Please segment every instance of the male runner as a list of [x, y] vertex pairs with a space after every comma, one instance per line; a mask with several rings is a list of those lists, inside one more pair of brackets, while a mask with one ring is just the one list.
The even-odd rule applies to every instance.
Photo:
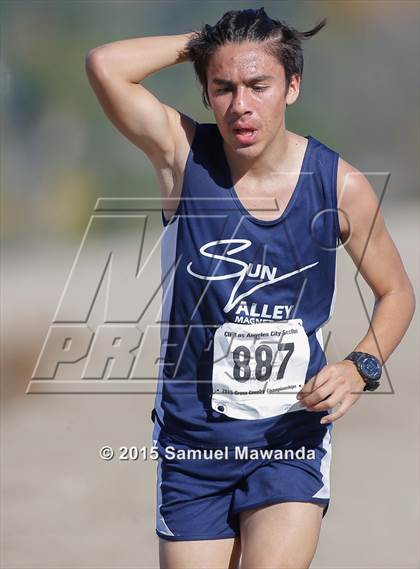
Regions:
[[[378, 388], [382, 365], [402, 339], [414, 312], [414, 294], [400, 257], [384, 223], [375, 194], [365, 176], [314, 137], [299, 135], [285, 129], [285, 110], [298, 99], [303, 67], [301, 41], [313, 36], [325, 25], [324, 21], [305, 34], [267, 16], [263, 9], [227, 12], [215, 25], [190, 34], [122, 40], [94, 48], [87, 56], [87, 72], [92, 86], [110, 121], [148, 156], [155, 168], [160, 185], [164, 231], [162, 246], [163, 308], [162, 321], [162, 362], [153, 416], [155, 425], [153, 435], [159, 447], [156, 531], [160, 538], [160, 566], [171, 569], [238, 567], [240, 555], [242, 568], [308, 568], [316, 550], [322, 518], [328, 507], [332, 424], [358, 400], [362, 392]], [[342, 242], [376, 297], [372, 326], [345, 360], [326, 365], [321, 328], [332, 315], [335, 297], [336, 247]], [[215, 124], [201, 124], [158, 100], [138, 82], [161, 68], [191, 60], [203, 89], [203, 100], [214, 112]], [[228, 449], [224, 459], [168, 457], [165, 451], [169, 445], [177, 451]], [[302, 447], [313, 450], [313, 456], [278, 458], [257, 453], [269, 449], [296, 451]], [[257, 456], [235, 456], [236, 448], [254, 450]]]

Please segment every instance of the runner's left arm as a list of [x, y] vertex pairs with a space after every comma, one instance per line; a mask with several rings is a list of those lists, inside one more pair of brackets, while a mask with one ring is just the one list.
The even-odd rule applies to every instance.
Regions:
[[[338, 167], [337, 186], [341, 239], [347, 252], [352, 259], [356, 267], [374, 294], [375, 299], [372, 317], [366, 334], [356, 346], [348, 351], [359, 351], [371, 354], [384, 363], [401, 341], [412, 319], [415, 309], [415, 294], [398, 250], [387, 229], [375, 192], [366, 177], [358, 170], [340, 158]], [[323, 418], [322, 423], [331, 422], [343, 416], [347, 411], [359, 398], [364, 386], [364, 381], [351, 361], [345, 360], [324, 366], [301, 390], [301, 402], [307, 410], [316, 411], [331, 409], [340, 403], [338, 410]]]
[[412, 319], [415, 309], [415, 294], [398, 250], [387, 229], [378, 199], [371, 185], [364, 175], [345, 161], [340, 159], [338, 171], [338, 194], [339, 206], [345, 213], [350, 225], [342, 217], [344, 226], [343, 239], [346, 250], [351, 257], [356, 267], [374, 294], [375, 300], [371, 322], [367, 333], [353, 350], [369, 353], [377, 357], [382, 363], [386, 361], [401, 341]]

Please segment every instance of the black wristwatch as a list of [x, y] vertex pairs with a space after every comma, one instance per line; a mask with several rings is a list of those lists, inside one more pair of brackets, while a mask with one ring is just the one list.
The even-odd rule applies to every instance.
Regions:
[[374, 355], [362, 352], [354, 351], [344, 358], [352, 361], [355, 365], [359, 373], [365, 382], [365, 385], [363, 391], [375, 391], [379, 386], [379, 382], [382, 372], [382, 366], [379, 360]]

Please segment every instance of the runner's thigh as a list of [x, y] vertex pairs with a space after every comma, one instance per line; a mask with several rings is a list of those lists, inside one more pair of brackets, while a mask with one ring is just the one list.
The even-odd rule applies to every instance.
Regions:
[[245, 510], [240, 513], [240, 520], [242, 551], [241, 569], [305, 569], [309, 567], [315, 553], [319, 536], [323, 510], [323, 506], [315, 503], [297, 502], [284, 502], [249, 510]]
[[159, 549], [160, 569], [238, 569], [238, 565], [240, 556], [240, 538], [228, 538], [226, 539], [186, 541], [172, 541], [159, 539]]

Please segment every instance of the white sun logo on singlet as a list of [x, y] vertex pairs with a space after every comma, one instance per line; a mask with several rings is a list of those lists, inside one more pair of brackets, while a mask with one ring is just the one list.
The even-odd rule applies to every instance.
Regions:
[[[225, 280], [233, 278], [238, 278], [232, 290], [228, 301], [223, 310], [226, 313], [230, 312], [235, 306], [245, 298], [249, 296], [259, 289], [266, 286], [291, 277], [297, 274], [307, 270], [317, 265], [319, 261], [310, 264], [285, 274], [269, 278], [265, 281], [259, 283], [247, 291], [241, 294], [237, 294], [241, 285], [248, 273], [249, 269], [249, 263], [232, 257], [236, 254], [246, 249], [252, 245], [251, 241], [247, 239], [223, 239], [209, 242], [200, 247], [200, 253], [206, 257], [223, 261], [239, 266], [240, 270], [230, 273], [222, 275], [202, 275], [195, 272], [191, 269], [192, 264], [191, 260], [187, 266], [188, 273], [197, 278], [208, 281]], [[224, 254], [220, 254], [209, 252], [208, 249], [218, 245], [237, 245], [233, 247], [225, 249]]]

